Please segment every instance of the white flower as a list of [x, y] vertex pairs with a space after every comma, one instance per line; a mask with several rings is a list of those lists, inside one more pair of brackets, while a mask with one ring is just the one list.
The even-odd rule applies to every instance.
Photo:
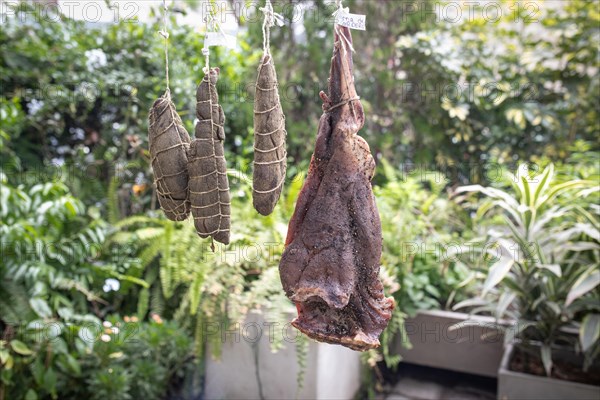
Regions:
[[28, 114], [30, 115], [34, 115], [44, 106], [44, 102], [40, 100], [34, 99], [32, 99], [30, 103], [28, 105]]
[[109, 342], [111, 339], [109, 335], [105, 334], [101, 335], [100, 339], [104, 342]]
[[103, 67], [107, 65], [107, 58], [105, 54], [102, 49], [92, 49], [94, 50], [89, 50], [85, 52], [85, 56], [87, 57], [86, 64], [88, 71], [93, 72], [95, 69]]
[[109, 321], [105, 321], [104, 320], [103, 325], [106, 328], [110, 328], [112, 325], [113, 324]]
[[120, 288], [120, 283], [117, 279], [109, 278], [105, 280], [105, 284], [103, 286], [103, 290], [106, 292], [114, 291], [118, 291]]

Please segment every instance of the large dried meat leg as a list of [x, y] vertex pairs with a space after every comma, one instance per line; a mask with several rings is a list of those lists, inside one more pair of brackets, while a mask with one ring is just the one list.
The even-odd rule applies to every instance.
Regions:
[[297, 305], [298, 317], [291, 323], [310, 337], [325, 342], [343, 345], [352, 349], [364, 351], [379, 346], [379, 336], [388, 323], [394, 306], [394, 299], [384, 297], [382, 284], [378, 277], [382, 247], [381, 225], [371, 185], [375, 164], [366, 141], [357, 135], [364, 123], [364, 113], [354, 85], [350, 30], [336, 25], [334, 53], [332, 60], [329, 83], [329, 96], [322, 92], [324, 114], [321, 118], [315, 149], [306, 181], [297, 201], [295, 212], [289, 225], [286, 247], [280, 263], [280, 275], [286, 295]]
[[230, 204], [229, 185], [223, 144], [224, 136], [224, 113], [218, 102], [218, 96], [216, 88], [219, 72], [219, 68], [212, 68], [205, 76], [197, 90], [197, 101], [196, 114], [198, 121], [195, 130], [195, 138], [191, 143], [187, 153], [189, 176], [189, 197], [196, 230], [199, 236], [203, 238], [212, 236], [215, 240], [224, 244], [229, 244], [230, 228]]

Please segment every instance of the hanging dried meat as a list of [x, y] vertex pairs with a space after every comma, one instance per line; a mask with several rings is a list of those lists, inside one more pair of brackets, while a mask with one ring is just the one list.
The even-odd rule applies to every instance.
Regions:
[[189, 175], [189, 197], [196, 230], [199, 236], [203, 238], [211, 236], [215, 240], [224, 244], [229, 244], [230, 226], [230, 200], [226, 161], [224, 155], [224, 124], [225, 118], [222, 108], [218, 103], [218, 94], [216, 88], [219, 72], [219, 68], [211, 68], [209, 73], [205, 75], [197, 90], [197, 101], [196, 114], [198, 121], [195, 130], [195, 138], [191, 143], [187, 154]]
[[177, 221], [185, 220], [188, 216], [190, 211], [190, 204], [188, 200], [188, 175], [186, 149], [190, 142], [190, 136], [184, 127], [180, 118], [170, 97], [170, 93], [168, 89], [164, 95], [155, 101], [149, 113], [149, 149], [159, 203], [165, 214], [170, 220]]
[[286, 142], [285, 117], [282, 110], [279, 96], [276, 72], [271, 55], [266, 52], [261, 61], [256, 86], [254, 109], [254, 161], [253, 184], [253, 205], [258, 212], [265, 216], [271, 214], [280, 196], [286, 176]]
[[368, 145], [357, 133], [364, 124], [364, 113], [354, 85], [350, 30], [336, 25], [334, 53], [332, 60], [329, 83], [329, 96], [322, 92], [324, 114], [321, 118], [315, 148], [307, 178], [298, 199], [294, 214], [289, 225], [286, 247], [280, 263], [280, 275], [286, 295], [296, 304], [298, 316], [291, 324], [312, 338], [362, 351], [380, 346], [379, 336], [388, 323], [394, 306], [394, 299], [384, 297], [383, 286], [378, 277], [382, 247], [381, 225], [371, 185], [375, 164]]

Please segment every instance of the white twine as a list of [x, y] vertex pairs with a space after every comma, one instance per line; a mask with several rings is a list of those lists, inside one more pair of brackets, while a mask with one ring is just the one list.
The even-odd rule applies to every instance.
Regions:
[[[332, 15], [334, 18], [334, 29], [337, 34], [342, 38], [348, 48], [354, 53], [356, 52], [351, 42], [346, 36], [339, 28], [336, 22], [338, 14], [349, 14], [349, 7], [343, 7], [342, 0], [336, 0], [336, 4], [338, 8]], [[346, 47], [343, 45], [344, 55], [346, 54]]]
[[344, 42], [345, 46], [341, 46], [343, 47], [344, 55], [346, 55], [346, 46], [350, 49], [352, 53], [356, 52], [352, 44], [348, 38], [343, 32], [344, 31], [340, 30], [338, 24], [334, 25], [334, 28], [339, 37], [341, 37], [342, 41]]
[[208, 74], [210, 70], [210, 54], [209, 47], [207, 41], [208, 33], [214, 31], [215, 27], [215, 23], [216, 23], [211, 11], [208, 11], [208, 15], [204, 19], [206, 26], [205, 37], [204, 42], [204, 46], [201, 53], [205, 56], [205, 66], [203, 69], [204, 74]]
[[263, 50], [265, 54], [270, 54], [270, 28], [276, 25], [280, 26], [284, 26], [284, 19], [282, 15], [274, 12], [272, 5], [270, 0], [266, 0], [265, 7], [258, 9], [264, 13], [264, 20], [262, 28], [263, 32]]
[[163, 29], [158, 32], [160, 35], [164, 37], [165, 41], [164, 47], [165, 53], [165, 65], [166, 79], [167, 93], [170, 97], [169, 67], [168, 48], [168, 40], [169, 36], [167, 22], [168, 6], [167, 8], [166, 0], [163, 0]]

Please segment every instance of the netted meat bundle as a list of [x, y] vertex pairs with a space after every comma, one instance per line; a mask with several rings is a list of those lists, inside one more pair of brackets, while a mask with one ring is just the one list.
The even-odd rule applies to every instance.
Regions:
[[159, 203], [165, 214], [170, 220], [177, 221], [185, 220], [188, 216], [190, 211], [190, 204], [188, 200], [188, 176], [186, 151], [190, 141], [190, 136], [184, 127], [167, 90], [165, 94], [154, 102], [149, 114], [149, 149]]
[[189, 176], [189, 197], [196, 230], [199, 236], [203, 238], [211, 236], [215, 240], [224, 244], [229, 244], [230, 226], [230, 201], [229, 186], [223, 142], [224, 138], [224, 124], [225, 118], [222, 108], [218, 103], [218, 94], [216, 88], [219, 72], [219, 68], [213, 68], [205, 76], [198, 87], [196, 96], [197, 100], [196, 114], [198, 121], [195, 130], [195, 138], [191, 143], [187, 153]]
[[276, 72], [271, 55], [266, 53], [261, 60], [256, 87], [254, 110], [254, 161], [253, 184], [253, 205], [258, 212], [263, 215], [271, 214], [280, 196], [286, 176], [286, 142], [285, 117], [283, 113], [278, 92], [278, 88]]

